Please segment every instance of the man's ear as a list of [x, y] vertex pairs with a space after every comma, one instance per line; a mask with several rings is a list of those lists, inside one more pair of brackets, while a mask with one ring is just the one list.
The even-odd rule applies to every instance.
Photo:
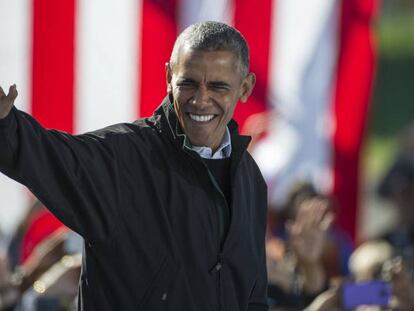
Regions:
[[165, 65], [166, 77], [167, 93], [172, 93], [172, 85], [171, 87], [172, 76], [171, 67], [170, 63], [167, 62]]
[[254, 73], [250, 73], [243, 79], [241, 87], [241, 92], [239, 98], [242, 103], [248, 102], [247, 101], [253, 90], [256, 83], [256, 77]]

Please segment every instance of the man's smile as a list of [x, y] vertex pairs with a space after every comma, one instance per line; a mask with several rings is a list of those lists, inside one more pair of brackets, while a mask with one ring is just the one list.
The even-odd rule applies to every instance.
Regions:
[[199, 114], [187, 113], [187, 114], [191, 120], [198, 122], [208, 122], [215, 118], [216, 116], [217, 115], [211, 114], [202, 114], [204, 115]]

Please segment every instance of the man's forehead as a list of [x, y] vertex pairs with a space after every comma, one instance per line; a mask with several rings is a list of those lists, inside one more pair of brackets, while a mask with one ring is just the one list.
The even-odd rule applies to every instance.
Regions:
[[219, 48], [209, 48], [201, 49], [192, 47], [190, 44], [184, 42], [184, 44], [181, 44], [178, 50], [178, 56], [184, 56], [182, 55], [191, 56], [197, 56], [203, 54], [216, 54], [223, 53], [230, 55], [234, 58], [237, 59], [239, 58], [237, 54], [229, 49]]
[[182, 48], [178, 51], [177, 56], [176, 63], [173, 65], [178, 65], [180, 71], [184, 69], [188, 69], [205, 65], [207, 60], [207, 65], [212, 66], [216, 66], [218, 70], [222, 66], [224, 70], [224, 68], [233, 67], [238, 68], [240, 64], [238, 57], [232, 51], [226, 50], [203, 50], [193, 49], [190, 45]]

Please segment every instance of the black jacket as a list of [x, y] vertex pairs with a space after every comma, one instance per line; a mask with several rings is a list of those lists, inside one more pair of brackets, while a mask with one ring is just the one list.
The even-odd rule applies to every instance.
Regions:
[[267, 310], [266, 293], [267, 284], [264, 247], [266, 208], [266, 187], [258, 168], [246, 149], [250, 138], [238, 135], [235, 121], [229, 123], [232, 139], [231, 180], [232, 185], [231, 224], [223, 246], [219, 245], [219, 207], [226, 202], [212, 181], [208, 170], [197, 154], [183, 148], [183, 140], [171, 102], [167, 97], [151, 118], [139, 120], [131, 124], [119, 124], [94, 132], [76, 136], [53, 130], [45, 130], [32, 117], [14, 108], [8, 117], [0, 121], [0, 171], [25, 185], [66, 225], [84, 237], [85, 241], [79, 304], [81, 310], [198, 310], [228, 310]]

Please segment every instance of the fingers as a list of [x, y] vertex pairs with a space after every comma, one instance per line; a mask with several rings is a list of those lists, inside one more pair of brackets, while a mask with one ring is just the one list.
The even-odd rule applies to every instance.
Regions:
[[0, 119], [4, 118], [8, 115], [12, 108], [14, 104], [14, 102], [18, 94], [17, 89], [15, 84], [13, 84], [9, 89], [7, 96], [3, 90], [0, 86]]
[[392, 307], [396, 310], [413, 310], [414, 306], [414, 285], [410, 277], [405, 268], [404, 263], [401, 257], [397, 257], [388, 262], [383, 269], [387, 269], [391, 274], [392, 289], [393, 291]]
[[327, 231], [332, 225], [334, 222], [335, 217], [334, 213], [330, 212], [327, 212], [323, 218], [320, 223], [320, 227], [323, 231]]
[[16, 98], [18, 94], [16, 84], [14, 84], [9, 87], [9, 90], [7, 96], [6, 94], [1, 86], [0, 87], [0, 99], [6, 98], [6, 99], [10, 101], [14, 101]]
[[7, 96], [8, 99], [12, 101], [14, 101], [16, 98], [18, 94], [16, 84], [13, 84], [13, 85], [9, 87], [9, 92]]
[[[17, 96], [17, 89], [16, 84], [14, 84], [9, 87], [9, 91], [7, 96]], [[6, 93], [5, 93], [3, 88], [0, 85], [0, 95], [5, 96], [6, 96]]]
[[398, 256], [387, 261], [383, 264], [382, 271], [382, 275], [385, 280], [390, 281], [397, 281], [402, 278], [405, 274], [405, 270], [403, 266], [403, 262], [402, 258]]
[[324, 231], [328, 230], [334, 221], [335, 217], [334, 213], [331, 209], [330, 202], [325, 198], [313, 198], [302, 203], [299, 207], [298, 213], [295, 222], [304, 228], [313, 229], [318, 229]]

